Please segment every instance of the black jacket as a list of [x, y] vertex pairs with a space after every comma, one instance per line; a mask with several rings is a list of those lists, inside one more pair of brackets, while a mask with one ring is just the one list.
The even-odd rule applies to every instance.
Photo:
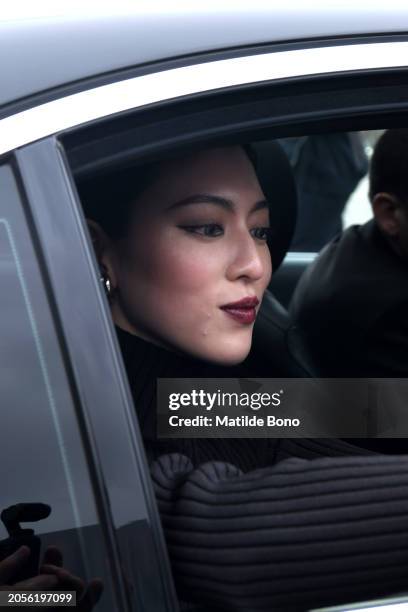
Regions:
[[408, 264], [394, 253], [372, 220], [364, 225], [351, 227], [324, 248], [312, 265], [306, 270], [297, 287], [291, 304], [290, 313], [293, 322], [300, 330], [315, 360], [319, 364], [322, 377], [408, 377]]

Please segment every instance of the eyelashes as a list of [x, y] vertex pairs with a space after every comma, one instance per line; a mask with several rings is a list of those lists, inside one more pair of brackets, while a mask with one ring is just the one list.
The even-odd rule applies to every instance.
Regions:
[[223, 235], [224, 231], [223, 227], [218, 224], [211, 223], [209, 224], [185, 225], [179, 227], [188, 233], [195, 234], [202, 236], [209, 237], [217, 237]]
[[[222, 225], [211, 223], [206, 224], [188, 225], [177, 226], [188, 233], [211, 238], [215, 238], [224, 235], [224, 229]], [[271, 228], [260, 226], [251, 229], [250, 232], [255, 239], [262, 242], [266, 242], [271, 234]]]
[[271, 235], [271, 228], [269, 227], [259, 227], [251, 229], [251, 233], [255, 238], [264, 242], [268, 240]]

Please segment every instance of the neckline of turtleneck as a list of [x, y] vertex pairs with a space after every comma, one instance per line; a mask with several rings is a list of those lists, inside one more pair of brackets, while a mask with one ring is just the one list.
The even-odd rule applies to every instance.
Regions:
[[156, 435], [156, 410], [157, 378], [213, 378], [231, 376], [230, 369], [204, 362], [189, 356], [176, 353], [147, 341], [116, 326], [116, 330], [128, 379], [143, 437], [153, 439]]
[[211, 371], [218, 370], [222, 367], [201, 360], [189, 355], [177, 352], [144, 339], [123, 329], [116, 325], [115, 327], [124, 360], [127, 366], [126, 359], [131, 358], [153, 356], [158, 360], [157, 365], [159, 370], [168, 365], [170, 369], [173, 372], [172, 377], [188, 377], [188, 375], [183, 375], [182, 371], [185, 367], [186, 371], [193, 369], [199, 371]]

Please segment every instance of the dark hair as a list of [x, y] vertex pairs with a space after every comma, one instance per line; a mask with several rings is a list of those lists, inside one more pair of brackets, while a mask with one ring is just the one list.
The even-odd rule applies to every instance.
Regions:
[[377, 193], [384, 192], [394, 195], [403, 202], [408, 201], [408, 129], [392, 129], [384, 132], [379, 139], [375, 147], [371, 161], [369, 175], [369, 195], [371, 201]]
[[99, 224], [109, 237], [115, 240], [124, 236], [131, 216], [133, 205], [150, 184], [158, 177], [160, 163], [141, 166], [134, 166], [123, 168], [100, 175], [78, 181], [77, 186], [85, 216]]
[[[77, 181], [77, 186], [80, 198], [86, 217], [98, 223], [110, 238], [115, 240], [124, 237], [130, 220], [133, 206], [140, 196], [158, 177], [163, 161], [137, 166], [135, 165]], [[244, 150], [256, 169], [256, 154], [250, 145], [243, 145]]]

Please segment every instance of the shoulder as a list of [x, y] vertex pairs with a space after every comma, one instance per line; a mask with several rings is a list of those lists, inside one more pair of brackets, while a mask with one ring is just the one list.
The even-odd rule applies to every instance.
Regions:
[[319, 254], [315, 260], [302, 276], [294, 293], [291, 305], [291, 315], [295, 322], [313, 316], [317, 310], [320, 318], [323, 308], [331, 320], [359, 318], [369, 304], [368, 312], [374, 313], [373, 304], [378, 308], [376, 315], [384, 308], [378, 296], [382, 293], [396, 293], [396, 286], [392, 279], [396, 273], [392, 260], [394, 256], [388, 252], [389, 248], [385, 245], [375, 226], [374, 221], [361, 225], [352, 226], [327, 245]]

